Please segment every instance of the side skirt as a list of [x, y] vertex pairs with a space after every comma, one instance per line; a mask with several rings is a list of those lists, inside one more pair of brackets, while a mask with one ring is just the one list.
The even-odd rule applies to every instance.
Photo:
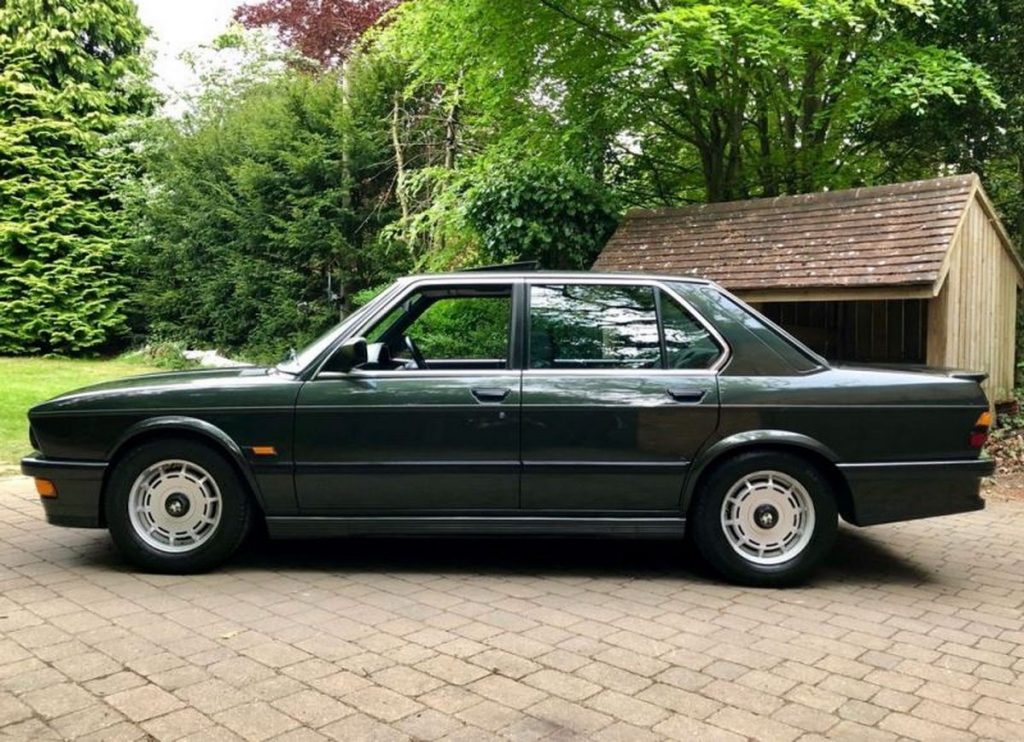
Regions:
[[657, 538], [682, 538], [686, 519], [679, 517], [602, 517], [486, 516], [421, 517], [375, 516], [307, 517], [267, 517], [266, 522], [272, 538], [324, 538], [346, 536], [418, 537], [423, 536], [527, 536]]

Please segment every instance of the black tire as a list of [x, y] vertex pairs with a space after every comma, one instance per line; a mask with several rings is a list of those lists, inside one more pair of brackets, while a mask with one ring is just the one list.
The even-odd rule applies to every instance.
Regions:
[[[798, 456], [781, 452], [753, 451], [735, 455], [715, 466], [696, 493], [687, 523], [699, 552], [714, 569], [731, 581], [741, 584], [760, 587], [783, 587], [803, 583], [833, 546], [838, 526], [838, 516], [835, 496], [827, 480], [817, 468]], [[731, 490], [748, 476], [768, 472], [779, 472], [801, 485], [813, 509], [814, 523], [812, 528], [805, 529], [809, 536], [800, 550], [787, 560], [783, 551], [777, 555], [778, 563], [766, 564], [751, 561], [755, 556], [745, 557], [731, 542], [726, 530], [723, 505]], [[764, 514], [770, 523], [774, 511], [776, 522], [780, 522], [778, 513], [770, 508]], [[759, 532], [748, 524], [747, 529], [755, 538]], [[750, 514], [757, 511], [748, 505], [743, 512]]]
[[[132, 564], [145, 571], [172, 574], [192, 574], [207, 571], [225, 562], [238, 548], [252, 526], [253, 508], [245, 485], [230, 462], [216, 450], [199, 442], [187, 439], [161, 439], [140, 444], [118, 462], [107, 483], [104, 506], [107, 524], [113, 540], [120, 551]], [[130, 493], [137, 478], [151, 466], [169, 460], [189, 462], [200, 467], [212, 478], [220, 494], [219, 519], [206, 538], [189, 551], [181, 552], [163, 551], [146, 542], [133, 525], [129, 510]]]

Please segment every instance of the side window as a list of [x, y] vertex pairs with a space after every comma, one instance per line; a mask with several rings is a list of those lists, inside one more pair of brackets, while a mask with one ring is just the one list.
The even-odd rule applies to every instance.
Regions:
[[530, 290], [529, 368], [578, 369], [621, 369], [662, 368], [660, 341], [654, 288], [643, 286], [595, 285], [564, 284], [560, 285], [533, 285]]
[[507, 360], [511, 312], [511, 297], [456, 297], [439, 299], [431, 304], [408, 328], [406, 334], [413, 337], [428, 360], [483, 359]]
[[709, 368], [721, 354], [722, 350], [708, 330], [670, 296], [661, 291], [660, 296], [661, 309], [666, 355], [666, 368], [680, 370]]
[[370, 368], [413, 370], [425, 367], [416, 363], [409, 343], [418, 350], [428, 369], [469, 369], [508, 368], [512, 299], [511, 286], [484, 286], [429, 287], [409, 296], [363, 333], [371, 345], [379, 344], [385, 347], [387, 361]]

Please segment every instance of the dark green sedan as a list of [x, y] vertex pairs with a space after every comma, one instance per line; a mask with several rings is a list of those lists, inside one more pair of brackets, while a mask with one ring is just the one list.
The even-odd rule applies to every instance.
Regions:
[[860, 526], [982, 509], [978, 482], [994, 468], [979, 456], [990, 422], [979, 374], [833, 366], [712, 282], [665, 276], [491, 270], [403, 278], [290, 360], [277, 366], [149, 375], [88, 387], [35, 406], [29, 414], [34, 455], [23, 460], [22, 471], [35, 478], [48, 521], [56, 525], [107, 528], [126, 557], [143, 569], [179, 573], [209, 569], [229, 558], [258, 519], [276, 537], [479, 535], [682, 537], [686, 529], [706, 559], [732, 581], [779, 586], [803, 580], [831, 546], [839, 518]]

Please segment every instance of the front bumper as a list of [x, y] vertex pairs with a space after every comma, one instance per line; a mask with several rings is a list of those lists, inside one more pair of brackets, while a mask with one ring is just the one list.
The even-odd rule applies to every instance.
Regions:
[[996, 465], [989, 459], [887, 463], [841, 464], [837, 465], [848, 484], [852, 501], [852, 511], [846, 519], [855, 525], [864, 526], [966, 512], [983, 509], [985, 504], [979, 493], [981, 478], [993, 474]]
[[57, 493], [56, 497], [41, 497], [47, 521], [55, 525], [88, 528], [101, 527], [100, 507], [103, 479], [107, 466], [105, 462], [60, 461], [31, 456], [21, 460], [21, 472], [27, 476], [43, 478], [54, 483]]

